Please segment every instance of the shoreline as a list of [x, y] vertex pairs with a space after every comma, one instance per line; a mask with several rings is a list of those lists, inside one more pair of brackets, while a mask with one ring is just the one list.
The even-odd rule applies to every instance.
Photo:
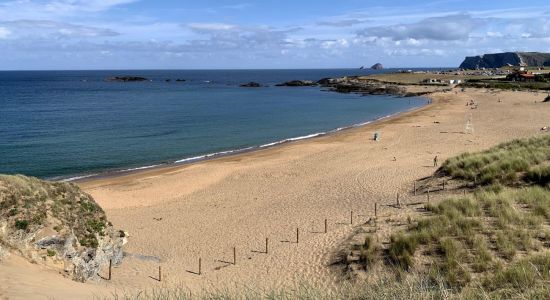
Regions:
[[[429, 95], [432, 103], [411, 111], [333, 134], [287, 143], [264, 149], [187, 164], [139, 171], [117, 177], [91, 180], [77, 184], [95, 199], [115, 227], [130, 233], [124, 263], [113, 270], [113, 280], [83, 285], [37, 272], [33, 266], [12, 269], [22, 276], [32, 273], [38, 279], [58, 287], [60, 281], [71, 287], [71, 291], [83, 294], [96, 290], [108, 294], [116, 290], [124, 289], [131, 293], [158, 288], [160, 283], [154, 279], [158, 268], [162, 266], [163, 288], [183, 287], [195, 293], [209, 287], [233, 289], [251, 285], [260, 290], [297, 289], [303, 281], [327, 291], [338, 290], [347, 279], [339, 266], [333, 264], [335, 257], [359, 227], [373, 216], [376, 202], [380, 221], [389, 224], [378, 232], [381, 241], [387, 241], [393, 225], [406, 218], [413, 206], [398, 210], [394, 206], [396, 192], [404, 203], [416, 203], [425, 199], [424, 195], [414, 196], [411, 191], [413, 182], [434, 174], [433, 158], [436, 154], [443, 161], [464, 152], [480, 151], [508, 140], [542, 134], [540, 128], [548, 124], [550, 113], [537, 94], [510, 91], [493, 93], [483, 89], [455, 90], [449, 93], [440, 92]], [[472, 118], [476, 134], [464, 134], [464, 128], [467, 116]], [[372, 141], [372, 133], [379, 131], [383, 139], [377, 142]], [[196, 275], [197, 261], [202, 258], [202, 275]], [[142, 260], [140, 256], [155, 256], [159, 261]], [[464, 104], [475, 98], [477, 104], [475, 108]], [[27, 290], [18, 281], [12, 289]], [[267, 237], [269, 241], [269, 254], [263, 251]], [[434, 192], [433, 201], [439, 201], [442, 195]], [[238, 264], [231, 263], [235, 248]], [[323, 232], [323, 222], [328, 222], [328, 232]], [[300, 231], [300, 243], [296, 238], [297, 227]], [[355, 221], [350, 224], [350, 210]]]
[[91, 175], [80, 175], [64, 178], [66, 176], [59, 176], [51, 178], [46, 178], [46, 180], [50, 180], [75, 183], [76, 184], [88, 183], [92, 181], [128, 176], [150, 171], [161, 171], [164, 169], [170, 169], [187, 166], [229, 157], [248, 154], [290, 144], [319, 138], [332, 136], [358, 128], [360, 128], [390, 120], [419, 110], [423, 110], [433, 104], [434, 100], [430, 96], [433, 92], [427, 94], [413, 97], [421, 99], [424, 98], [425, 103], [420, 106], [370, 120], [340, 127], [326, 131], [313, 133], [302, 136], [288, 138], [256, 146], [251, 146], [243, 148], [210, 153], [179, 159], [172, 162], [160, 163], [126, 169], [114, 170], [90, 174]]

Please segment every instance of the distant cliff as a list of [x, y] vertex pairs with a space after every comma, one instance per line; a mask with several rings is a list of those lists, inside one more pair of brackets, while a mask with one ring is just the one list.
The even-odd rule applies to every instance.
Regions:
[[505, 53], [487, 54], [479, 56], [466, 57], [464, 61], [460, 66], [460, 68], [465, 69], [496, 68], [512, 65], [510, 66], [550, 66], [550, 53], [528, 52], [507, 52]]

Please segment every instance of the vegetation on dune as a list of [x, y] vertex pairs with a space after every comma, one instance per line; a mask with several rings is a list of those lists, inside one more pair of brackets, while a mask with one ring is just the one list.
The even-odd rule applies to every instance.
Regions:
[[[76, 185], [63, 182], [45, 182], [36, 178], [21, 176], [0, 175], [0, 217], [8, 222], [8, 226], [18, 230], [29, 232], [36, 228], [52, 226], [56, 231], [71, 229], [82, 246], [95, 248], [98, 244], [96, 234], [105, 235], [104, 229], [109, 226], [104, 212], [93, 200], [90, 196], [80, 191]], [[48, 223], [55, 222], [55, 224]]]
[[539, 90], [546, 91], [550, 90], [550, 82], [527, 82], [509, 81], [505, 81], [498, 79], [470, 79], [459, 85], [459, 87], [485, 88], [493, 89], [510, 90]]
[[550, 135], [546, 135], [541, 137], [521, 140], [516, 140], [502, 144], [485, 151], [477, 153], [465, 153], [456, 157], [449, 159], [443, 163], [441, 170], [444, 174], [454, 178], [464, 180], [476, 184], [488, 185], [498, 183], [508, 185], [515, 185], [530, 182], [540, 184], [548, 183], [550, 171]]
[[548, 290], [544, 284], [549, 276], [550, 250], [550, 189], [548, 185], [550, 174], [550, 135], [535, 138], [511, 141], [478, 153], [466, 153], [447, 160], [440, 170], [440, 174], [464, 181], [469, 185], [477, 186], [476, 192], [471, 196], [447, 199], [435, 204], [429, 204], [424, 207], [430, 215], [410, 224], [407, 230], [392, 234], [387, 255], [391, 268], [419, 272], [435, 282], [442, 282], [460, 296], [474, 289], [481, 290], [492, 298], [540, 295], [548, 296]]

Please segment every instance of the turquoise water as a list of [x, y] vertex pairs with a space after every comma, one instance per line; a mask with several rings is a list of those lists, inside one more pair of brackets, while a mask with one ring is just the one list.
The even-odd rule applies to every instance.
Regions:
[[[307, 136], [365, 122], [421, 106], [427, 102], [424, 98], [403, 98], [387, 96], [366, 96], [329, 92], [317, 87], [273, 87], [274, 84], [293, 79], [318, 79], [345, 75], [364, 74], [369, 71], [342, 70], [156, 71], [50, 71], [0, 72], [0, 173], [19, 173], [46, 178], [68, 178], [200, 159], [209, 154], [252, 148], [294, 138]], [[120, 75], [133, 75], [146, 77], [152, 81], [121, 83], [105, 81], [106, 77]], [[240, 88], [238, 84], [254, 81], [270, 86], [261, 88]], [[186, 79], [186, 82], [174, 82], [178, 78]]]

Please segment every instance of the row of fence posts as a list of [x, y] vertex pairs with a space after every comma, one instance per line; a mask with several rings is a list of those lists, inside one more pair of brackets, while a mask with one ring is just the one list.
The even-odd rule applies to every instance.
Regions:
[[[109, 260], [108, 280], [112, 280], [112, 260]], [[233, 247], [233, 265], [237, 265], [237, 254], [236, 247]], [[198, 258], [198, 275], [202, 275], [202, 258]], [[378, 204], [376, 201], [374, 204], [374, 209], [375, 223], [378, 217]], [[269, 238], [265, 238], [265, 254], [269, 254]], [[160, 265], [158, 268], [158, 282], [162, 281], [162, 270]], [[324, 218], [324, 233], [328, 233], [328, 220]], [[397, 207], [401, 207], [400, 196], [398, 192], [396, 198], [396, 203]], [[350, 224], [353, 225], [354, 217], [354, 213], [353, 209], [350, 213]], [[299, 228], [296, 228], [296, 243], [299, 244]], [[413, 189], [415, 197], [417, 194], [417, 188], [416, 181], [414, 181]], [[427, 202], [430, 203], [430, 188], [428, 188], [426, 193], [427, 197]], [[442, 183], [442, 189], [445, 190], [445, 180]], [[466, 190], [463, 190], [464, 196], [466, 196]]]

